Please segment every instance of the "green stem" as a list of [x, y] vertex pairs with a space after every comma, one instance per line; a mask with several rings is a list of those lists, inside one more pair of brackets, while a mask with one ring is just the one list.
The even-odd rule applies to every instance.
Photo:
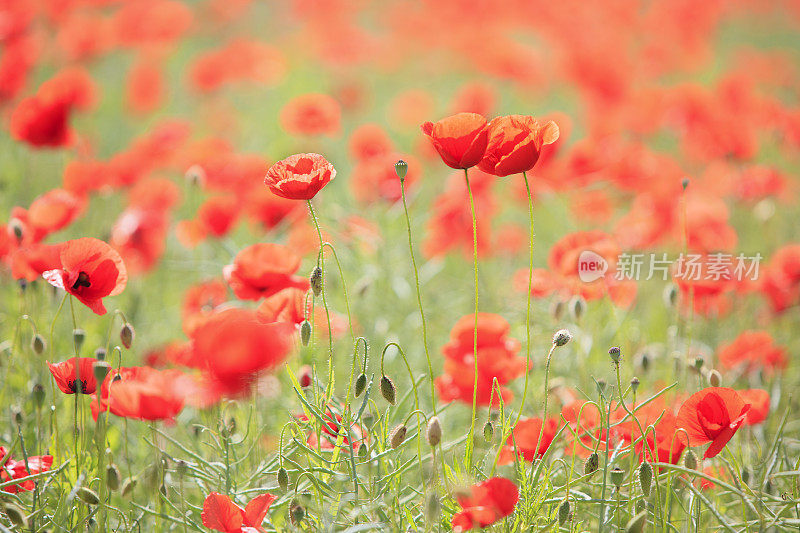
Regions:
[[465, 466], [471, 470], [473, 448], [474, 446], [474, 434], [476, 422], [478, 382], [478, 355], [477, 351], [478, 341], [478, 281], [477, 220], [473, 195], [469, 181], [467, 169], [464, 169], [464, 174], [466, 186], [468, 194], [472, 220], [473, 246], [474, 295], [474, 317], [473, 350], [474, 374], [471, 422], [466, 445]]
[[[533, 202], [529, 184], [526, 173], [522, 172], [526, 189], [529, 212], [529, 264], [526, 319], [526, 369], [522, 400], [516, 420], [515, 425], [521, 417], [527, 396], [530, 369], [531, 349], [531, 329], [530, 325], [531, 319], [531, 300], [532, 278], [534, 256], [533, 252], [534, 246], [534, 225]], [[545, 396], [548, 392], [545, 388]]]
[[326, 405], [332, 394], [334, 377], [333, 372], [333, 339], [330, 314], [326, 299], [325, 288], [324, 248], [324, 243], [319, 223], [311, 201], [307, 199], [307, 205], [315, 228], [318, 236], [320, 246], [318, 255], [317, 264], [322, 271], [321, 284], [321, 294], [324, 308], [326, 315], [328, 329], [329, 349], [328, 372], [328, 382], [326, 388], [325, 401]]

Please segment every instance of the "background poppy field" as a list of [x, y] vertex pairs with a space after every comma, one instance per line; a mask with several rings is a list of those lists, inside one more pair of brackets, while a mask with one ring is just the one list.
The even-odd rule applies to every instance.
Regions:
[[484, 0], [343, 1], [339, 0], [0, 0], [0, 531], [353, 531], [785, 531], [800, 527], [800, 423], [796, 396], [800, 321], [800, 238], [797, 202], [800, 138], [800, 4], [792, 1]]

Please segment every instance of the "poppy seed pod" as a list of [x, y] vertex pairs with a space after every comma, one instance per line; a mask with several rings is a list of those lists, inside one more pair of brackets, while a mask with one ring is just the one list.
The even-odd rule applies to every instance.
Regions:
[[111, 491], [115, 491], [119, 488], [120, 482], [120, 474], [119, 470], [115, 464], [112, 463], [107, 466], [106, 472], [106, 485]]
[[105, 360], [107, 353], [106, 349], [102, 347], [99, 347], [95, 350], [94, 354], [95, 358], [101, 361]]
[[696, 470], [698, 465], [697, 455], [692, 450], [688, 450], [684, 458], [684, 465], [687, 469], [692, 470]]
[[303, 320], [300, 327], [300, 331], [301, 341], [304, 346], [308, 345], [311, 337], [312, 329], [311, 323], [307, 320]]
[[135, 336], [135, 332], [132, 325], [126, 322], [122, 327], [120, 331], [120, 338], [121, 342], [126, 349], [130, 349], [132, 345]]
[[440, 443], [442, 434], [442, 430], [440, 421], [438, 416], [434, 416], [429, 419], [427, 426], [426, 435], [427, 442], [430, 446], [435, 447]]
[[407, 427], [402, 423], [393, 429], [389, 436], [389, 442], [392, 449], [396, 449], [404, 442], [406, 435], [407, 431]]
[[104, 361], [99, 361], [93, 365], [93, 370], [94, 376], [98, 384], [102, 384], [104, 380], [110, 371], [111, 370], [111, 366], [108, 362]]
[[572, 338], [572, 334], [566, 329], [562, 329], [557, 331], [554, 335], [553, 340], [553, 344], [560, 347], [565, 345], [570, 342]]
[[81, 348], [85, 340], [86, 336], [86, 331], [79, 328], [73, 329], [73, 341], [78, 352]]
[[589, 456], [584, 463], [584, 475], [587, 475], [593, 473], [598, 470], [599, 464], [599, 456], [596, 452], [592, 452]]
[[395, 171], [400, 180], [404, 182], [407, 172], [408, 168], [408, 164], [403, 160], [398, 160], [395, 164]]
[[37, 409], [41, 409], [44, 404], [46, 394], [43, 385], [36, 383], [32, 388], [31, 392], [31, 396]]
[[709, 372], [708, 376], [708, 380], [709, 384], [713, 387], [719, 387], [722, 382], [722, 377], [719, 371], [715, 369]]
[[288, 473], [285, 468], [281, 467], [277, 473], [277, 480], [280, 487], [284, 491], [288, 490], [289, 480]]
[[608, 350], [608, 353], [610, 357], [614, 363], [619, 363], [621, 352], [619, 347], [613, 347]]
[[584, 313], [586, 308], [586, 304], [585, 300], [581, 297], [574, 297], [569, 300], [568, 307], [571, 316], [576, 322], [580, 321]]
[[610, 479], [618, 491], [622, 484], [624, 477], [624, 470], [618, 466], [615, 466], [610, 472]]
[[309, 282], [315, 297], [319, 296], [323, 289], [323, 271], [319, 266], [315, 266], [311, 273], [309, 277]]
[[558, 506], [558, 520], [559, 526], [563, 526], [569, 518], [571, 507], [569, 500], [565, 500]]
[[26, 528], [28, 524], [27, 519], [24, 514], [22, 510], [18, 507], [12, 504], [5, 504], [2, 509], [3, 513], [7, 516], [11, 523], [20, 528]]
[[565, 304], [562, 300], [558, 300], [552, 302], [550, 306], [550, 312], [554, 319], [558, 321], [563, 316]]
[[483, 434], [484, 438], [487, 443], [492, 441], [493, 437], [494, 431], [493, 425], [491, 421], [487, 421], [483, 428]]
[[38, 355], [42, 354], [45, 350], [47, 345], [45, 340], [43, 336], [37, 333], [32, 338], [31, 343], [31, 347], [34, 353]]
[[100, 502], [99, 496], [92, 490], [86, 487], [81, 487], [76, 491], [76, 495], [84, 502], [90, 505], [98, 505]]
[[640, 466], [638, 470], [638, 475], [642, 492], [645, 497], [649, 497], [650, 493], [653, 473], [652, 467], [649, 462], [643, 462]]
[[643, 531], [646, 524], [647, 515], [647, 511], [642, 511], [631, 519], [626, 526], [626, 533], [640, 533]]
[[197, 186], [201, 186], [205, 183], [206, 179], [206, 174], [203, 168], [199, 165], [196, 164], [189, 167], [186, 171], [184, 176], [186, 180], [190, 185]]
[[367, 376], [363, 373], [356, 378], [354, 387], [354, 391], [355, 397], [359, 397], [364, 391], [366, 387], [367, 383]]
[[639, 378], [634, 376], [631, 380], [630, 382], [631, 388], [634, 393], [636, 392], [640, 384], [640, 382]]
[[383, 375], [381, 379], [380, 386], [382, 395], [386, 401], [392, 405], [396, 405], [396, 388], [394, 384], [390, 378], [384, 375]]

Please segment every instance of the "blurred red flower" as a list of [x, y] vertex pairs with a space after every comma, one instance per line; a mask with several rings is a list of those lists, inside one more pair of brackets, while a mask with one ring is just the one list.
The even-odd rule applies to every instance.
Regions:
[[744, 422], [752, 405], [746, 403], [734, 389], [720, 387], [709, 387], [698, 392], [689, 397], [681, 406], [677, 418], [677, 426], [687, 431], [690, 446], [699, 446], [710, 442], [711, 444], [704, 454], [705, 459], [717, 456]]
[[[0, 446], [0, 479], [0, 483], [4, 483], [16, 479], [20, 479], [43, 472], [49, 471], [52, 465], [53, 459], [52, 455], [38, 456], [28, 456], [26, 460], [15, 460], [6, 457], [8, 453], [4, 447]], [[21, 492], [30, 491], [34, 490], [36, 481], [32, 480], [28, 480], [21, 483], [4, 487], [1, 491], [14, 494]]]
[[223, 268], [223, 272], [225, 280], [238, 298], [248, 300], [257, 300], [261, 298], [270, 296], [287, 287], [294, 287], [307, 290], [310, 286], [308, 279], [295, 275], [300, 266], [301, 258], [295, 254], [287, 247], [279, 244], [269, 243], [257, 243], [240, 251], [234, 259], [234, 263]]
[[454, 495], [457, 501], [463, 510], [455, 514], [452, 520], [453, 531], [463, 531], [486, 527], [512, 514], [519, 499], [519, 490], [513, 482], [505, 478], [499, 477], [494, 477], [468, 488], [464, 493]]
[[229, 496], [213, 492], [205, 498], [201, 515], [203, 526], [223, 533], [264, 532], [261, 526], [271, 505], [278, 497], [269, 493], [264, 493], [253, 498], [243, 509], [234, 503]]
[[475, 166], [483, 157], [487, 148], [489, 131], [486, 118], [475, 113], [459, 113], [435, 122], [425, 122], [421, 127], [423, 133], [429, 138], [445, 164], [456, 169], [465, 169]]
[[316, 93], [310, 93], [293, 98], [283, 108], [280, 113], [280, 122], [283, 128], [290, 134], [311, 136], [322, 135], [333, 135], [338, 133], [340, 129], [341, 110], [337, 101], [329, 95]]
[[110, 413], [121, 417], [153, 421], [160, 420], [171, 422], [183, 409], [187, 396], [193, 389], [193, 382], [190, 377], [175, 369], [159, 370], [148, 367], [121, 367], [110, 372], [100, 387], [100, 392], [95, 394], [90, 406], [94, 419], [101, 412], [110, 411]]
[[541, 458], [552, 443], [559, 428], [558, 419], [550, 418], [543, 423], [542, 418], [521, 418], [515, 426], [500, 454], [498, 464], [507, 464], [513, 462], [515, 449], [518, 456], [526, 461], [531, 462], [536, 458]]
[[265, 183], [273, 193], [284, 198], [298, 200], [309, 200], [313, 197], [336, 176], [336, 171], [331, 163], [326, 160], [323, 155], [312, 153], [296, 154], [276, 163], [270, 167], [265, 178]]
[[765, 421], [770, 411], [770, 395], [766, 390], [760, 389], [748, 389], [738, 391], [743, 401], [751, 405], [750, 409], [745, 420], [745, 425], [756, 425]]
[[786, 367], [788, 360], [786, 348], [776, 345], [771, 335], [766, 331], [757, 330], [743, 331], [735, 340], [720, 347], [718, 351], [718, 358], [721, 365], [726, 368], [733, 369], [738, 369], [746, 373], [754, 373], [764, 370], [768, 375]]

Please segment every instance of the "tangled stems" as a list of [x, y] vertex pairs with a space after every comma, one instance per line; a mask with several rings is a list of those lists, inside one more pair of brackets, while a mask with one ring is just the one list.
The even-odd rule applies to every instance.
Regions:
[[407, 204], [404, 184], [405, 178], [400, 178], [401, 194], [407, 226], [409, 248], [411, 260], [414, 271], [417, 299], [422, 325], [422, 334], [424, 351], [426, 356], [429, 374], [431, 401], [434, 417], [437, 413], [436, 408], [433, 370], [428, 346], [426, 321], [421, 298], [421, 292], [418, 269], [413, 249], [410, 219]]
[[[553, 342], [547, 356], [545, 366], [545, 373], [544, 400], [542, 421], [535, 450], [538, 452], [543, 436], [544, 427], [547, 417], [549, 390], [549, 371], [552, 354], [557, 346], [556, 342]], [[532, 462], [529, 482], [532, 482], [533, 478], [534, 466]]]
[[533, 263], [534, 229], [533, 202], [529, 184], [526, 173], [522, 173], [526, 189], [529, 212], [529, 260], [528, 283], [527, 298], [526, 321], [526, 369], [522, 400], [515, 422], [518, 423], [523, 411], [527, 395], [529, 378], [531, 351], [531, 329], [530, 325], [531, 313], [531, 297], [532, 281]]
[[474, 200], [470, 185], [467, 169], [464, 169], [464, 175], [470, 206], [472, 220], [473, 250], [474, 290], [474, 322], [473, 345], [474, 376], [471, 421], [470, 428], [466, 444], [465, 466], [471, 469], [475, 425], [476, 423], [477, 399], [478, 377], [478, 355], [477, 351], [478, 339], [478, 266], [477, 243], [477, 221]]
[[327, 304], [324, 285], [325, 274], [324, 263], [324, 255], [323, 251], [324, 243], [320, 227], [311, 201], [307, 200], [309, 211], [319, 239], [320, 246], [317, 261], [317, 265], [322, 270], [321, 283], [321, 291], [323, 306], [325, 310], [329, 335], [328, 382], [325, 396], [326, 404], [331, 395], [333, 388], [333, 340], [331, 332], [331, 322], [329, 309]]

